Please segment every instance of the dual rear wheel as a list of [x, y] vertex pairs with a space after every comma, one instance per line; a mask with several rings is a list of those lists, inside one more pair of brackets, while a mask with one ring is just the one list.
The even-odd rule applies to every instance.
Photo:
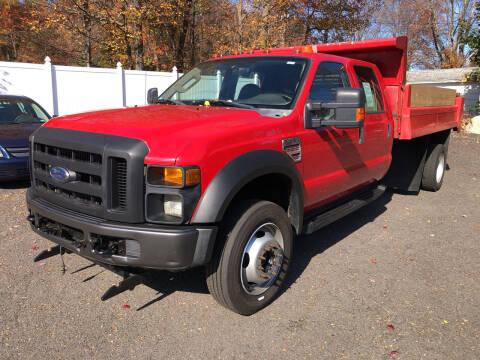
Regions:
[[447, 150], [448, 149], [447, 145], [441, 144], [431, 144], [427, 152], [427, 157], [424, 168], [421, 185], [424, 190], [431, 191], [437, 191], [441, 188], [443, 181], [446, 168]]

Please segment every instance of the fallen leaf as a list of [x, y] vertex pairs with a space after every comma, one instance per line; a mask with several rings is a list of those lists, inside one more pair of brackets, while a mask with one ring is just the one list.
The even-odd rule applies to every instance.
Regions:
[[38, 250], [39, 248], [39, 247], [35, 245], [35, 246], [32, 247], [31, 250]]
[[394, 331], [395, 329], [396, 328], [392, 325], [391, 324], [387, 325], [387, 327], [390, 331]]
[[373, 283], [377, 282], [373, 279], [370, 279], [371, 284], [372, 283]]
[[47, 263], [44, 262], [42, 262], [38, 264], [39, 266], [43, 266]]
[[376, 260], [374, 259], [373, 259], [370, 261], [374, 264], [376, 264]]
[[445, 324], [448, 324], [448, 321], [447, 320], [443, 320], [444, 325]]
[[126, 304], [124, 304], [123, 307], [125, 309], [130, 309], [130, 305]]
[[386, 225], [384, 225], [383, 228], [386, 229], [389, 227]]
[[399, 353], [397, 352], [399, 351], [394, 351], [396, 350], [390, 352], [390, 356], [394, 356]]
[[480, 232], [480, 228], [479, 227], [475, 227], [474, 230], [478, 232], [479, 230]]

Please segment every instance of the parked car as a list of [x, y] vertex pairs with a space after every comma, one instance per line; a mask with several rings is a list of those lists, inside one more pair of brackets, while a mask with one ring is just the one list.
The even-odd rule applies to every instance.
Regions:
[[29, 137], [37, 128], [50, 119], [50, 115], [37, 103], [26, 96], [0, 95], [0, 181], [8, 181], [16, 179], [27, 179], [29, 176], [28, 164], [29, 152]]
[[464, 99], [453, 90], [406, 84], [407, 38], [402, 38], [247, 51], [243, 54], [216, 58], [200, 64], [177, 81], [158, 98], [156, 89], [148, 92], [150, 106], [79, 114], [53, 119], [32, 134], [32, 187], [27, 191], [28, 218], [34, 231], [58, 245], [37, 255], [37, 261], [66, 251], [89, 259], [124, 275], [126, 279], [103, 294], [102, 300], [135, 286], [146, 269], [182, 270], [205, 265], [207, 286], [219, 304], [241, 314], [252, 314], [272, 302], [279, 293], [291, 263], [296, 235], [311, 233], [376, 199], [390, 186], [415, 193], [422, 189], [439, 191], [444, 178], [450, 133], [460, 127]]

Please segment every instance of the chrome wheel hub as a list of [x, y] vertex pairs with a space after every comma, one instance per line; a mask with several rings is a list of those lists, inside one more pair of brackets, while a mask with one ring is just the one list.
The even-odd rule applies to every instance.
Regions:
[[442, 153], [439, 158], [439, 159], [436, 171], [436, 182], [439, 183], [440, 183], [443, 177], [443, 175], [445, 167], [445, 155]]
[[260, 295], [269, 289], [275, 282], [278, 276], [282, 266], [284, 258], [284, 244], [283, 237], [279, 228], [274, 223], [265, 223], [257, 228], [250, 237], [244, 249], [240, 271], [241, 280], [243, 289], [250, 295]]

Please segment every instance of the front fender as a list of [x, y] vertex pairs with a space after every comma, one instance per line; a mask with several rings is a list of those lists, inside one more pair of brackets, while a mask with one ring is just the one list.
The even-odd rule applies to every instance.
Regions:
[[294, 162], [286, 154], [273, 150], [256, 150], [241, 155], [235, 158], [225, 165], [216, 175], [210, 183], [201, 198], [191, 222], [199, 224], [215, 223], [221, 221], [227, 209], [235, 195], [246, 185], [253, 180], [263, 175], [276, 174], [280, 174], [285, 175], [290, 178], [292, 185], [288, 214], [298, 234], [300, 233], [303, 219], [303, 209], [304, 193], [303, 182]]

